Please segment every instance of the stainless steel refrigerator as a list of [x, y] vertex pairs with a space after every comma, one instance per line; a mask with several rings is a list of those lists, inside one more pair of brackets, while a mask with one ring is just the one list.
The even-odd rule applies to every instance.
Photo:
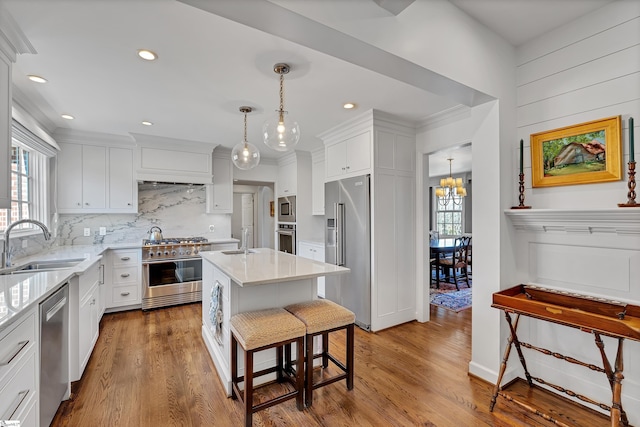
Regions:
[[325, 298], [333, 301], [349, 309], [355, 313], [357, 326], [370, 331], [371, 323], [371, 253], [370, 200], [370, 174], [331, 182], [325, 183], [325, 262], [347, 267], [351, 270], [349, 274], [332, 276], [326, 276], [325, 281]]

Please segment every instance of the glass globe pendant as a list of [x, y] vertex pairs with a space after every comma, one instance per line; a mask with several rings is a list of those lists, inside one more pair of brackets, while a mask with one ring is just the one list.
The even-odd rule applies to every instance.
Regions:
[[244, 113], [244, 136], [243, 141], [235, 145], [232, 150], [231, 156], [233, 164], [239, 169], [244, 170], [248, 170], [257, 166], [260, 161], [260, 152], [256, 146], [248, 142], [247, 137], [247, 114], [252, 111], [251, 107], [244, 106], [240, 108], [240, 112]]
[[289, 65], [282, 63], [274, 64], [274, 72], [280, 75], [280, 93], [279, 91], [280, 101], [279, 110], [276, 110], [275, 115], [268, 119], [263, 125], [263, 133], [264, 143], [269, 147], [274, 150], [282, 152], [292, 150], [297, 144], [300, 138], [300, 130], [297, 122], [289, 117], [287, 111], [284, 110], [284, 75], [290, 71]]

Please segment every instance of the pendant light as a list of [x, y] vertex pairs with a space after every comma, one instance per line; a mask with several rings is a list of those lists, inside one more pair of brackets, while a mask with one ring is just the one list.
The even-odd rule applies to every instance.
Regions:
[[263, 135], [265, 144], [274, 150], [282, 152], [292, 150], [298, 143], [300, 136], [300, 130], [297, 122], [288, 116], [288, 112], [284, 110], [284, 75], [290, 71], [289, 65], [284, 63], [278, 63], [274, 65], [274, 72], [280, 75], [280, 88], [279, 95], [280, 99], [279, 110], [263, 124]]
[[246, 170], [252, 169], [258, 165], [260, 161], [260, 153], [256, 146], [248, 142], [247, 137], [247, 114], [254, 110], [250, 107], [246, 106], [242, 106], [238, 110], [244, 114], [244, 136], [243, 141], [237, 144], [233, 147], [231, 156], [233, 164], [239, 169]]

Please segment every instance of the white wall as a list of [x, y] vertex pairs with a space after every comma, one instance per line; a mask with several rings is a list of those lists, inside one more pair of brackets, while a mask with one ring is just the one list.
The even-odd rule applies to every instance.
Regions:
[[[523, 281], [572, 292], [640, 304], [640, 211], [617, 208], [617, 203], [627, 201], [626, 164], [629, 156], [627, 118], [640, 118], [640, 1], [619, 0], [522, 46], [517, 50], [518, 138], [525, 141], [526, 204], [534, 208], [529, 216], [514, 218], [513, 222], [527, 221], [513, 237], [516, 259], [517, 276]], [[529, 136], [533, 133], [621, 114], [623, 121], [623, 181], [532, 189]], [[524, 319], [520, 326], [520, 339], [602, 367], [602, 361], [591, 334], [543, 322]], [[527, 363], [531, 373], [610, 405], [611, 393], [605, 375], [541, 355], [527, 353]], [[622, 390], [622, 402], [632, 424], [637, 425], [640, 419], [640, 342], [626, 340], [623, 358], [626, 362]], [[615, 359], [616, 340], [604, 338], [605, 348], [611, 360]], [[541, 212], [541, 217], [535, 209], [558, 209], [558, 214]], [[517, 150], [512, 151], [512, 165], [517, 168]], [[512, 356], [509, 365], [519, 367], [518, 359]], [[639, 130], [636, 120], [636, 135]]]

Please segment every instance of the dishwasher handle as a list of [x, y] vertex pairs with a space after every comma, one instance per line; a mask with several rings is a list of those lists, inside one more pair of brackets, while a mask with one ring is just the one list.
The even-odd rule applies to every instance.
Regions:
[[59, 301], [50, 309], [46, 312], [46, 322], [47, 322], [61, 309], [65, 306], [67, 302], [67, 298], [65, 297]]

